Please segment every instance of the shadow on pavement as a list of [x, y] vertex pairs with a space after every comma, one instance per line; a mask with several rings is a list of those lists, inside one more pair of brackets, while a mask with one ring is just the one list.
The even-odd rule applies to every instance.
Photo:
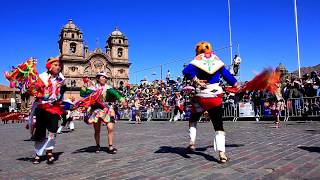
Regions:
[[241, 147], [245, 145], [243, 144], [227, 144], [224, 146], [229, 147]]
[[218, 163], [219, 162], [216, 158], [212, 156], [198, 151], [204, 151], [208, 148], [210, 147], [210, 146], [202, 148], [196, 148], [196, 150], [192, 152], [193, 151], [189, 151], [184, 147], [176, 147], [166, 146], [159, 147], [161, 148], [154, 153], [170, 153], [177, 154], [185, 158], [192, 158], [187, 154], [192, 154], [201, 156], [205, 158], [206, 160], [213, 161]]
[[61, 134], [64, 133], [62, 134], [67, 133], [71, 133], [75, 131], [73, 130], [74, 131], [70, 130], [63, 130], [62, 129]]
[[211, 145], [209, 146], [196, 148], [196, 151], [205, 151], [209, 148], [213, 148], [213, 146]]
[[301, 150], [305, 150], [311, 152], [315, 152], [320, 153], [320, 147], [310, 146], [311, 147], [304, 146], [300, 146], [297, 148], [303, 149]]
[[129, 122], [126, 124], [133, 125], [141, 125], [142, 123], [139, 124], [134, 121], [135, 122]]
[[308, 132], [306, 133], [315, 134], [320, 134], [320, 130], [317, 130], [309, 129], [304, 131]]
[[[96, 146], [90, 146], [88, 147], [82, 148], [77, 150], [73, 152], [72, 153], [72, 154], [83, 153], [96, 153]], [[100, 152], [103, 151], [103, 152], [107, 152], [107, 147], [100, 147]]]
[[[21, 161], [33, 162], [34, 158], [35, 157], [25, 157], [21, 158], [15, 159]], [[57, 161], [59, 159], [60, 155], [64, 153], [65, 152], [53, 152], [53, 155], [55, 159], [54, 161]], [[46, 155], [44, 155], [40, 157], [40, 162], [45, 161], [46, 161]]]

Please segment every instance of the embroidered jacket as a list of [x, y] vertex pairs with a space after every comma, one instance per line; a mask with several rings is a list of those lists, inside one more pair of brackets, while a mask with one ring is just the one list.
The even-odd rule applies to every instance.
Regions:
[[53, 114], [56, 114], [61, 115], [63, 112], [61, 105], [63, 97], [64, 92], [63, 88], [65, 79], [61, 72], [56, 77], [52, 77], [51, 73], [46, 72], [41, 73], [39, 76], [44, 85], [44, 96], [42, 97], [37, 97], [38, 107], [44, 109], [49, 112]]
[[192, 79], [196, 77], [201, 80], [207, 80], [207, 84], [212, 84], [219, 83], [220, 77], [221, 75], [225, 81], [231, 86], [235, 85], [237, 81], [225, 67], [223, 62], [213, 53], [210, 54], [201, 54], [197, 56], [196, 56], [194, 60], [192, 60], [188, 66], [184, 68], [183, 73], [187, 79]]

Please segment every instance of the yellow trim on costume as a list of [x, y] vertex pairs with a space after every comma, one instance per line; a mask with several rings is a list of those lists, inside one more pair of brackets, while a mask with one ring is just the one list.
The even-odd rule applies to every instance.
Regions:
[[191, 61], [191, 64], [210, 74], [214, 74], [216, 72], [221, 68], [225, 65], [224, 64], [220, 59], [219, 57], [212, 53], [210, 57], [207, 58], [205, 54], [200, 54], [194, 58], [195, 59]]
[[60, 60], [59, 58], [53, 58], [49, 60], [48, 59], [47, 63], [52, 63], [57, 61], [61, 61]]

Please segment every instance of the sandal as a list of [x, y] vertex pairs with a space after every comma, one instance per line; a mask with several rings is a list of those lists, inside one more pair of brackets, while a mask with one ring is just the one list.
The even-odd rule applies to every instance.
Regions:
[[52, 152], [48, 152], [47, 155], [47, 164], [53, 164], [55, 160], [54, 156]]
[[41, 159], [40, 158], [38, 155], [36, 155], [33, 161], [33, 164], [39, 164]]
[[195, 145], [191, 144], [187, 147], [187, 149], [188, 151], [193, 152], [195, 151]]
[[229, 160], [229, 158], [223, 153], [224, 154], [219, 154], [219, 160], [220, 158], [219, 163], [221, 163], [222, 164], [228, 162]]
[[117, 153], [117, 149], [112, 147], [112, 145], [111, 146], [110, 144], [107, 152], [111, 154], [116, 154]]

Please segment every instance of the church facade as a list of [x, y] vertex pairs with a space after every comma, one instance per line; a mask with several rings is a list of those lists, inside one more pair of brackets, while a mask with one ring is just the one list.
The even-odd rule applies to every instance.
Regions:
[[117, 87], [129, 82], [129, 69], [130, 65], [128, 55], [128, 39], [117, 27], [107, 38], [104, 50], [97, 48], [92, 52], [90, 52], [88, 46], [84, 44], [83, 35], [82, 31], [74, 24], [72, 20], [69, 21], [62, 29], [60, 33], [59, 46], [60, 54], [63, 64], [63, 68], [62, 72], [66, 79], [67, 90], [65, 94], [65, 98], [78, 98], [79, 96], [80, 89], [83, 85], [83, 78], [88, 77], [93, 80], [95, 79], [95, 75], [99, 72], [105, 72], [110, 77], [108, 80], [108, 84]]

